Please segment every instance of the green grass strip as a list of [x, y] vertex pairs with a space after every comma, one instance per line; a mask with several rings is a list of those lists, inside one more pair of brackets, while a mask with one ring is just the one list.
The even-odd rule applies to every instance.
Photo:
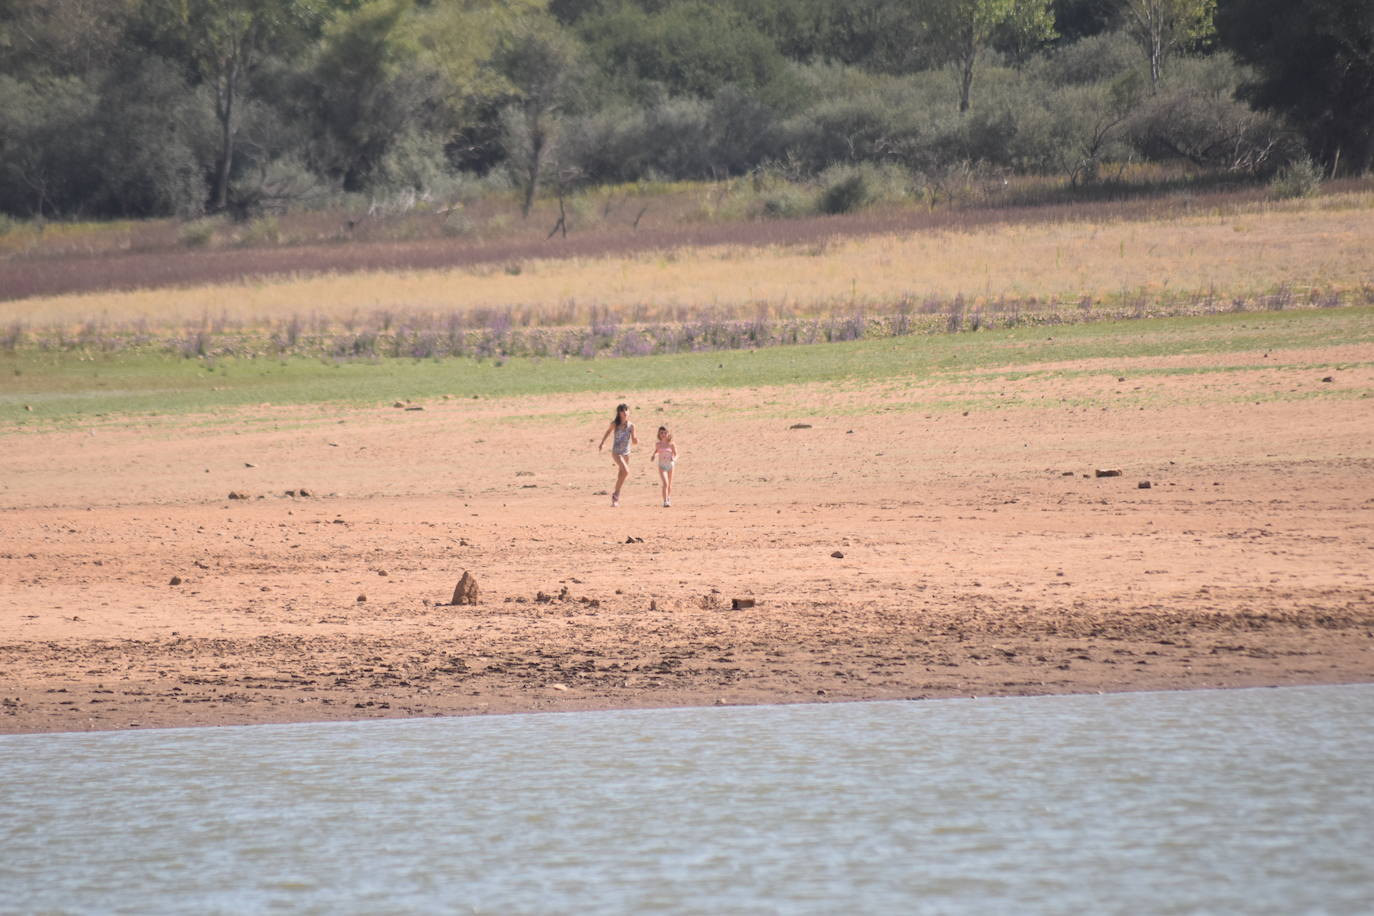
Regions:
[[0, 354], [0, 432], [51, 425], [80, 425], [95, 419], [209, 412], [266, 403], [363, 405], [443, 396], [492, 398], [597, 391], [611, 398], [643, 391], [852, 382], [856, 384], [1032, 366], [1048, 363], [1334, 346], [1374, 341], [1374, 307], [1343, 308], [1107, 322], [868, 340], [854, 342], [615, 359], [513, 359], [505, 361], [383, 359], [371, 362], [335, 363], [306, 358], [202, 361], [167, 355], [129, 353], [107, 356], [23, 351]]

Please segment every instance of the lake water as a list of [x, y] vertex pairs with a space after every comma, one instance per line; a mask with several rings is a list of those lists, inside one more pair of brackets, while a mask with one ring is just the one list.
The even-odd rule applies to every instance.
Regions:
[[0, 912], [601, 913], [1374, 913], [1374, 685], [1260, 690], [615, 712], [0, 737]]

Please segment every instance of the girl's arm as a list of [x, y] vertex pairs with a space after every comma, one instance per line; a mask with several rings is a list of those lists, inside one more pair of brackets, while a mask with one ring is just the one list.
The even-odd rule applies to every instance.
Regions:
[[635, 426], [632, 422], [630, 425], [631, 443], [634, 445], [638, 445], [639, 441], [636, 434]]
[[603, 435], [603, 437], [598, 447], [598, 451], [602, 450], [607, 439], [611, 434], [615, 424], [611, 424]]

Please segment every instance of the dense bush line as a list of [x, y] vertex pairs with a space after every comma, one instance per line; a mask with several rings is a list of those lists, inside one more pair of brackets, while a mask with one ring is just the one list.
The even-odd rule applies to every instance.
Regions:
[[347, 204], [372, 208], [457, 199], [480, 181], [519, 192], [527, 212], [535, 195], [597, 183], [758, 175], [779, 184], [769, 215], [787, 216], [798, 207], [783, 184], [826, 175], [818, 210], [845, 213], [883, 196], [875, 185], [921, 188], [954, 169], [1062, 175], [1079, 187], [1100, 182], [1133, 160], [1180, 160], [1202, 169], [1267, 177], [1286, 167], [1285, 188], [1299, 187], [1293, 176], [1366, 171], [1374, 164], [1374, 62], [1358, 49], [1374, 43], [1374, 18], [1364, 0], [1324, 0], [1298, 5], [1266, 0], [327, 0], [0, 0], [0, 214], [29, 218], [229, 214], [247, 217], [288, 208]]

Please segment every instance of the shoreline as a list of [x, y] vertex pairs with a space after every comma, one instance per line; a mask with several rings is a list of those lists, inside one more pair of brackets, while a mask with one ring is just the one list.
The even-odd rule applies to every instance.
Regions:
[[155, 731], [171, 729], [194, 729], [288, 725], [340, 724], [365, 722], [465, 718], [497, 716], [670, 710], [681, 709], [725, 708], [844, 704], [879, 702], [916, 702], [963, 699], [1000, 699], [1185, 692], [1199, 690], [1257, 690], [1306, 687], [1333, 687], [1374, 684], [1374, 677], [1362, 672], [1353, 677], [1330, 680], [1274, 680], [1261, 678], [1250, 684], [1245, 677], [1235, 683], [1202, 684], [1196, 683], [1165, 684], [1091, 690], [1068, 689], [1042, 692], [1011, 693], [991, 692], [939, 692], [909, 696], [858, 696], [826, 698], [805, 697], [728, 701], [696, 702], [667, 698], [662, 702], [609, 705], [571, 701], [557, 704], [541, 703], [528, 707], [517, 706], [449, 712], [353, 715], [349, 716], [296, 718], [270, 715], [259, 717], [213, 719], [102, 725], [88, 728], [74, 728], [64, 724], [37, 725], [17, 729], [0, 726], [0, 738], [16, 736], [83, 734], [98, 732]]

